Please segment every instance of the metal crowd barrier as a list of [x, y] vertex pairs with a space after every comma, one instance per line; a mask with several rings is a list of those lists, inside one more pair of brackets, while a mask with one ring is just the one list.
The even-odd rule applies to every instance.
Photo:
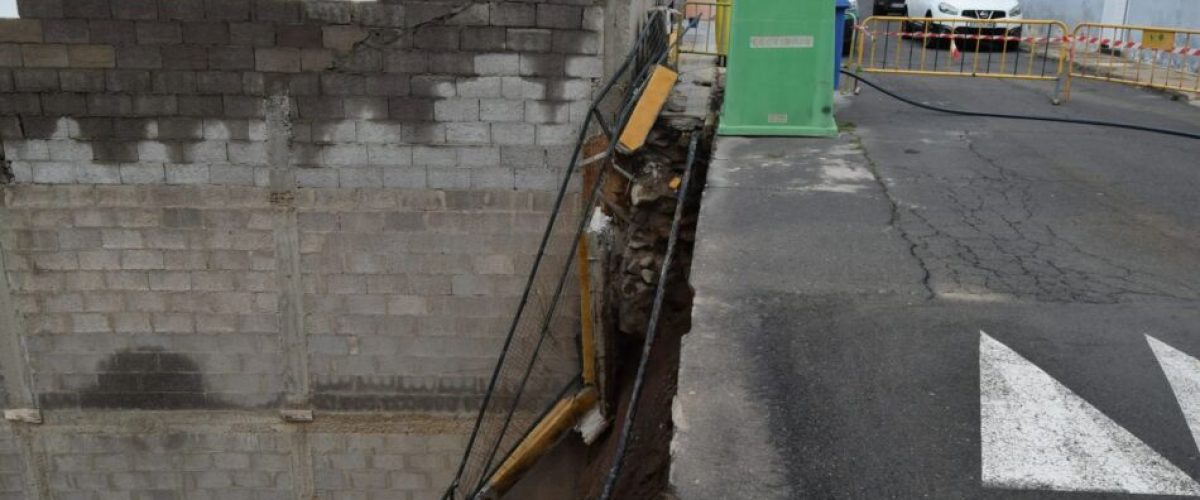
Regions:
[[1056, 82], [1053, 101], [1057, 104], [1067, 76], [1067, 62], [1069, 58], [1069, 29], [1065, 23], [1050, 20], [985, 19], [963, 18], [941, 19], [871, 16], [859, 25], [856, 71], [914, 75], [1001, 78]]
[[1072, 54], [1069, 77], [1107, 81], [1142, 87], [1200, 93], [1200, 31], [1174, 28], [1091, 23], [1082, 23], [1076, 27], [1072, 35]]
[[722, 56], [726, 56], [728, 52], [731, 23], [733, 0], [719, 0], [703, 1], [687, 0], [682, 9], [683, 16], [682, 23], [692, 23], [696, 25], [688, 30], [676, 30], [684, 34], [679, 43], [680, 52]]

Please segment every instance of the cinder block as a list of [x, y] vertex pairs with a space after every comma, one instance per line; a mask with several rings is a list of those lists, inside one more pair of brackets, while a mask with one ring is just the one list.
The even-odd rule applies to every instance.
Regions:
[[[163, 62], [160, 48], [155, 46], [124, 46], [116, 49], [116, 66], [123, 69], [158, 69], [163, 66]], [[155, 91], [161, 93], [160, 87], [155, 86]], [[191, 89], [194, 91], [194, 79]], [[175, 92], [181, 92], [181, 91], [175, 88]], [[187, 74], [191, 77], [191, 72]]]
[[338, 169], [339, 185], [344, 188], [378, 188], [383, 186], [382, 173], [380, 169], [375, 167], [349, 167]]
[[42, 21], [43, 36], [46, 43], [80, 44], [89, 42], [89, 33], [88, 24], [85, 20], [63, 19], [47, 19]]
[[59, 87], [59, 80], [58, 71], [51, 69], [18, 69], [13, 72], [13, 83], [17, 91], [30, 92], [55, 92]]
[[136, 22], [135, 27], [137, 40], [139, 44], [150, 45], [159, 45], [178, 44], [182, 42], [182, 34], [180, 25], [175, 22]]
[[573, 56], [565, 58], [565, 75], [569, 77], [578, 78], [599, 78], [603, 76], [603, 62], [601, 58], [590, 56]]
[[17, 11], [22, 19], [62, 18], [64, 14], [62, 0], [17, 0], [16, 5]]
[[303, 49], [301, 52], [301, 70], [305, 72], [320, 72], [332, 68], [334, 64], [334, 51], [327, 49]]
[[430, 68], [428, 54], [423, 51], [389, 51], [385, 56], [384, 61], [385, 71], [392, 73], [418, 74], [427, 72]]
[[216, 70], [247, 70], [254, 69], [255, 65], [255, 58], [253, 49], [241, 47], [215, 47], [209, 49], [209, 68]]
[[462, 97], [497, 98], [501, 96], [501, 78], [494, 76], [488, 77], [465, 78], [459, 78], [456, 82], [456, 94]]
[[211, 183], [221, 185], [253, 186], [256, 185], [255, 171], [250, 167], [238, 165], [213, 164], [209, 166], [209, 178]]
[[429, 188], [438, 189], [466, 189], [470, 188], [470, 177], [469, 170], [461, 169], [430, 168], [428, 171], [428, 177], [427, 182]]
[[340, 144], [323, 148], [321, 154], [322, 161], [326, 164], [335, 166], [342, 165], [348, 166], [357, 165], [363, 165], [367, 164], [367, 150], [365, 145], [354, 145]]
[[555, 30], [553, 36], [553, 50], [558, 53], [567, 54], [598, 55], [601, 49], [599, 33], [589, 31]]
[[92, 159], [92, 151], [90, 143], [70, 140], [55, 140], [49, 142], [49, 155], [51, 160], [58, 161], [84, 161]]
[[165, 172], [165, 176], [167, 184], [205, 184], [209, 182], [209, 166], [201, 164], [169, 164], [164, 166]]
[[259, 71], [270, 72], [298, 72], [301, 70], [300, 59], [300, 50], [292, 48], [259, 48], [255, 50], [256, 69]]
[[72, 183], [76, 181], [75, 174], [75, 169], [73, 163], [53, 162], [34, 162], [32, 165], [32, 178], [33, 182], [38, 183], [59, 184]]
[[321, 88], [322, 92], [327, 95], [343, 96], [350, 95], [362, 95], [365, 91], [365, 79], [360, 75], [354, 75], [330, 73], [320, 75]]
[[150, 90], [150, 74], [148, 71], [132, 70], [111, 70], [106, 72], [106, 88], [111, 92], [138, 93], [145, 92]]
[[553, 31], [548, 29], [518, 29], [515, 28], [507, 30], [507, 47], [512, 50], [524, 52], [545, 52], [550, 51], [553, 46]]
[[333, 188], [338, 187], [338, 170], [326, 168], [306, 168], [302, 169], [297, 169], [295, 173], [298, 187], [312, 188]]
[[446, 21], [446, 24], [460, 26], [488, 26], [490, 17], [490, 5], [487, 3], [479, 3], [468, 7], [453, 16]]
[[414, 46], [419, 49], [443, 51], [452, 51], [459, 50], [459, 38], [460, 28], [439, 26], [424, 26], [417, 29], [414, 35]]
[[446, 52], [442, 53], [434, 53], [429, 56], [429, 63], [431, 71], [443, 76], [462, 75], [476, 75], [475, 62], [475, 55], [470, 53], [462, 52]]
[[322, 27], [322, 38], [324, 47], [338, 51], [345, 52], [350, 51], [358, 43], [366, 39], [368, 35], [368, 31], [362, 27], [349, 25], [331, 25]]
[[577, 6], [542, 3], [537, 5], [537, 26], [546, 28], [567, 29], [580, 29], [582, 26], [582, 8]]
[[498, 145], [535, 145], [536, 129], [534, 125], [525, 123], [492, 123], [492, 142]]
[[474, 123], [449, 123], [445, 124], [447, 142], [451, 144], [488, 144], [491, 142], [490, 137], [490, 124], [486, 123], [472, 122]]
[[112, 8], [109, 7], [109, 0], [62, 0], [62, 16], [70, 18], [97, 19], [103, 19], [112, 16]]
[[120, 172], [122, 183], [129, 184], [159, 184], [164, 182], [165, 178], [164, 168], [162, 164], [129, 164], [120, 166]]
[[546, 123], [563, 123], [569, 121], [569, 104], [565, 102], [545, 101], [526, 101], [525, 112], [525, 120], [529, 123], [541, 124]]
[[270, 47], [276, 45], [276, 29], [274, 25], [269, 23], [253, 22], [235, 22], [230, 24], [230, 43], [235, 46], [248, 47]]
[[475, 121], [479, 120], [480, 114], [480, 104], [478, 99], [468, 98], [461, 98], [457, 99], [445, 99], [434, 103], [434, 119], [440, 122], [460, 122]]
[[286, 2], [279, 2], [276, 0], [256, 0], [254, 4], [254, 19], [258, 21], [272, 22], [281, 24], [288, 23], [295, 23], [300, 21], [300, 11], [297, 4]]
[[475, 72], [480, 75], [518, 75], [520, 66], [520, 62], [519, 55], [514, 53], [494, 53], [492, 54], [480, 54], [475, 56], [474, 61]]
[[491, 52], [504, 50], [508, 48], [516, 50], [520, 50], [508, 44], [506, 30], [501, 27], [469, 27], [462, 30], [460, 34], [460, 46], [461, 50]]
[[398, 75], [367, 75], [365, 78], [365, 94], [371, 96], [405, 96], [409, 94], [410, 88], [409, 77]]
[[159, 11], [159, 18], [166, 20], [193, 21], [198, 21], [204, 19], [204, 0], [172, 0], [165, 2], [160, 2]]
[[35, 68], [38, 67], [69, 67], [69, 58], [67, 49], [68, 45], [54, 44], [47, 44], [45, 45], [21, 45], [23, 64], [27, 67]]
[[207, 19], [230, 21], [246, 21], [250, 19], [250, 10], [251, 2], [246, 0], [206, 0], [206, 7], [205, 11]]
[[133, 114], [141, 116], [171, 116], [176, 114], [178, 109], [176, 96], [170, 95], [156, 96], [144, 95], [140, 95], [134, 97], [133, 106]]
[[203, 45], [230, 45], [229, 27], [226, 23], [214, 22], [191, 22], [183, 24], [182, 28], [183, 32], [183, 38], [189, 43]]
[[118, 19], [141, 20], [153, 20], [158, 18], [158, 6], [156, 0], [120, 0], [112, 3], [112, 11], [113, 17]]
[[457, 148], [449, 147], [438, 147], [418, 146], [413, 149], [413, 163], [417, 165], [435, 166], [444, 167], [457, 165]]
[[527, 99], [542, 100], [546, 98], [546, 81], [542, 79], [506, 76], [502, 78], [502, 96], [509, 99]]
[[428, 186], [428, 180], [426, 167], [421, 166], [417, 167], [409, 166], [402, 166], [393, 168], [383, 168], [383, 179], [384, 187], [391, 188], [423, 189]]
[[365, 26], [393, 27], [397, 28], [406, 26], [405, 9], [403, 5], [391, 5], [367, 3], [353, 5], [352, 18], [354, 24]]
[[511, 169], [503, 167], [482, 167], [470, 169], [470, 173], [471, 189], [514, 189], [515, 182], [514, 171]]
[[234, 164], [245, 165], [265, 165], [267, 161], [267, 157], [265, 144], [256, 142], [235, 141], [228, 144], [228, 151], [229, 161]]
[[501, 165], [500, 147], [463, 147], [458, 149], [458, 161], [459, 165], [467, 167], [473, 167], [496, 166]]
[[498, 99], [480, 99], [480, 120], [488, 122], [519, 122], [524, 120], [524, 106], [525, 101], [520, 100]]
[[372, 165], [387, 166], [404, 166], [411, 165], [413, 161], [412, 147], [389, 145], [378, 145], [372, 144], [368, 146], [368, 163]]
[[491, 13], [490, 21], [493, 26], [531, 26], [535, 25], [536, 19], [535, 5], [527, 3], [503, 2], [494, 4]]
[[29, 43], [41, 43], [43, 40], [43, 33], [41, 21], [29, 19], [0, 19], [0, 42]]
[[415, 76], [411, 79], [411, 91], [414, 96], [418, 96], [442, 98], [449, 98], [457, 96], [456, 81], [454, 77], [446, 76], [421, 75]]
[[72, 92], [103, 92], [105, 84], [104, 72], [93, 70], [64, 70], [59, 72], [60, 83], [63, 91]]

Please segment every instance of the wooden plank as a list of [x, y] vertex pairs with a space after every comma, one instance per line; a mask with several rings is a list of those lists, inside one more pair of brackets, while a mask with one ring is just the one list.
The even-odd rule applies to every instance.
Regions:
[[646, 87], [634, 109], [627, 124], [620, 137], [619, 146], [622, 152], [627, 153], [635, 152], [643, 146], [653, 126], [666, 103], [674, 86], [678, 80], [678, 73], [662, 65], [658, 65], [654, 70]]

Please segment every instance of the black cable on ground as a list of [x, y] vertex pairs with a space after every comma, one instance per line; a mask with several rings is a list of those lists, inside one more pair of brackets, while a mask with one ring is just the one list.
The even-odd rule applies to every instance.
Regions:
[[916, 107], [932, 111], [963, 116], [1062, 123], [1078, 125], [1086, 125], [1125, 129], [1200, 140], [1200, 133], [1195, 133], [1115, 122], [1032, 115], [1020, 115], [956, 110], [920, 103], [892, 92], [870, 81], [855, 73], [845, 70], [840, 70], [840, 72], [888, 96], [905, 103]]
[[627, 410], [623, 419], [617, 449], [601, 495], [599, 500], [609, 500], [614, 492], [623, 464], [624, 457], [633, 431], [633, 426], [653, 344], [657, 334], [657, 327], [665, 295], [667, 279], [677, 243], [683, 214], [692, 177], [697, 149], [702, 132], [698, 130], [693, 133], [689, 147], [686, 170], [678, 195], [678, 199], [667, 248], [658, 278], [653, 306], [647, 328], [633, 388], [630, 397]]

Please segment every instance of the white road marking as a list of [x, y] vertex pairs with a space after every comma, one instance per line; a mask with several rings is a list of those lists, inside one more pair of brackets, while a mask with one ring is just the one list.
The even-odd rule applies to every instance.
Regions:
[[980, 344], [981, 435], [982, 479], [985, 487], [1038, 490], [1112, 492], [1172, 495], [1200, 495], [1200, 485], [1143, 442], [1044, 371], [1008, 347], [981, 331]]
[[1200, 361], [1150, 336], [1146, 337], [1173, 390], [1190, 429], [1195, 443], [1200, 446]]

